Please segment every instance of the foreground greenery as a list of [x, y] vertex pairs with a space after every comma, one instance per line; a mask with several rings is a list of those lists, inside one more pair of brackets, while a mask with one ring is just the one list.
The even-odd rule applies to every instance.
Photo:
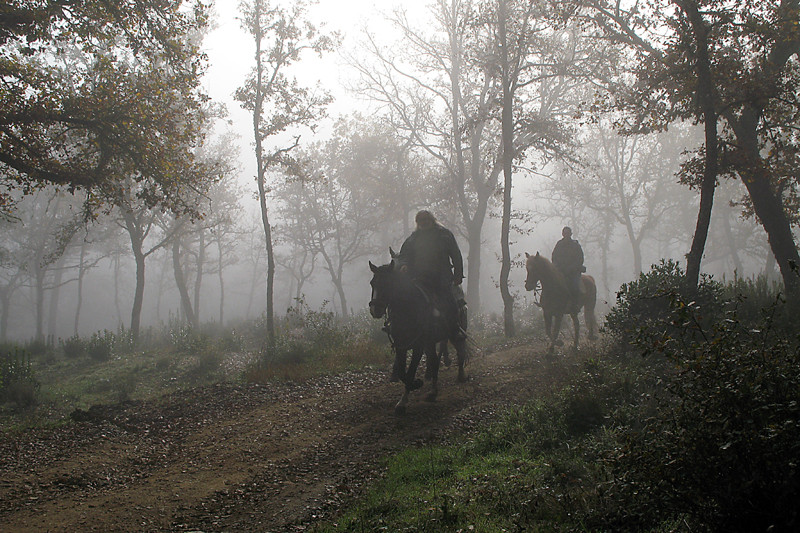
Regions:
[[688, 293], [683, 286], [683, 273], [675, 263], [666, 262], [622, 288], [607, 323], [608, 344], [593, 353], [566, 354], [557, 364], [571, 371], [571, 381], [562, 391], [510, 408], [501, 419], [454, 444], [409, 449], [387, 461], [386, 476], [337, 520], [317, 525], [315, 532], [354, 531], [738, 531], [797, 531], [800, 490], [800, 355], [798, 334], [792, 311], [763, 280], [720, 284], [704, 278], [697, 292]]
[[[0, 429], [9, 430], [46, 425], [69, 423], [69, 415], [76, 409], [87, 409], [93, 405], [154, 398], [178, 390], [222, 381], [239, 382], [303, 381], [320, 375], [373, 368], [388, 369], [393, 361], [387, 337], [381, 328], [383, 322], [372, 318], [364, 311], [343, 321], [327, 308], [327, 304], [314, 311], [301, 298], [278, 322], [276, 341], [272, 347], [267, 345], [266, 318], [262, 318], [223, 328], [213, 323], [196, 329], [178, 320], [144, 330], [135, 344], [130, 329], [97, 332], [87, 337], [76, 336], [54, 342], [31, 341], [22, 345], [10, 344], [0, 345]], [[484, 346], [502, 341], [502, 327], [497, 317], [481, 317], [473, 321], [473, 337]], [[535, 315], [531, 309], [521, 309], [526, 318], [521, 325], [523, 331], [531, 331]]]
[[273, 380], [303, 380], [317, 375], [389, 364], [390, 358], [385, 334], [380, 331], [381, 323], [370, 318], [364, 313], [344, 323], [325, 307], [313, 311], [301, 300], [280, 320], [278, 340], [273, 347], [266, 346], [265, 318], [223, 328], [212, 323], [196, 330], [178, 320], [144, 331], [135, 346], [129, 329], [98, 332], [88, 337], [73, 337], [53, 342], [32, 341], [21, 345], [8, 344], [0, 346], [0, 428], [9, 429], [69, 422], [69, 413], [77, 409], [86, 409], [92, 405], [153, 398], [178, 390], [222, 381], [237, 382], [267, 382]]

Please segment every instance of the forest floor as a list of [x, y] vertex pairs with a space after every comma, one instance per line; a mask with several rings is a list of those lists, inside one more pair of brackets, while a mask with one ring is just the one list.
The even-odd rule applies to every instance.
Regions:
[[426, 388], [413, 394], [406, 414], [398, 417], [393, 410], [403, 385], [388, 382], [388, 370], [369, 370], [313, 379], [306, 382], [259, 385], [220, 384], [173, 393], [156, 400], [95, 407], [72, 414], [76, 422], [53, 428], [39, 428], [0, 436], [0, 529], [5, 532], [158, 531], [305, 531], [322, 518], [329, 519], [384, 472], [385, 458], [407, 446], [447, 442], [468, 436], [470, 431], [492, 421], [499, 413], [561, 386], [567, 373], [563, 358], [548, 363], [542, 345], [503, 348], [473, 356], [467, 367], [469, 379], [465, 384], [455, 384], [456, 368], [441, 368], [439, 400], [424, 402]]

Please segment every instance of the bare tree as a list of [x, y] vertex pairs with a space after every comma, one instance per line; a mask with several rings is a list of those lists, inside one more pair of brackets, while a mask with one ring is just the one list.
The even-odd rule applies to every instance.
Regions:
[[439, 202], [444, 206], [455, 205], [468, 242], [467, 263], [467, 298], [475, 312], [481, 308], [480, 292], [482, 233], [490, 202], [497, 189], [500, 166], [498, 162], [499, 136], [492, 114], [500, 90], [485, 70], [487, 52], [474, 43], [487, 40], [477, 34], [484, 28], [471, 22], [478, 14], [477, 3], [467, 0], [438, 0], [432, 4], [431, 16], [434, 20], [423, 28], [413, 26], [402, 11], [396, 12], [390, 21], [402, 33], [402, 43], [386, 46], [380, 43], [374, 35], [366, 34], [369, 59], [352, 58], [351, 63], [360, 75], [357, 90], [385, 108], [395, 124], [417, 149], [427, 153], [440, 169], [430, 175], [436, 179], [442, 179], [447, 186], [439, 198], [429, 198], [428, 205]]
[[689, 129], [676, 127], [662, 134], [621, 136], [615, 134], [613, 129], [605, 120], [588, 129], [588, 135], [582, 138], [582, 157], [586, 165], [580, 176], [572, 174], [572, 180], [554, 181], [551, 186], [562, 191], [574, 184], [573, 190], [565, 198], [602, 215], [608, 215], [623, 228], [631, 249], [633, 260], [633, 274], [637, 275], [643, 271], [642, 242], [646, 239], [655, 237], [660, 228], [666, 227], [669, 216], [682, 204], [692, 204], [691, 196], [686, 189], [679, 186], [675, 177], [680, 168], [685, 148], [682, 142], [692, 137]]
[[158, 221], [160, 214], [144, 205], [136, 198], [136, 185], [131, 182], [128, 188], [121, 188], [115, 201], [117, 214], [116, 223], [127, 232], [136, 266], [136, 280], [134, 296], [131, 312], [130, 330], [134, 344], [138, 341], [144, 297], [146, 260], [151, 255], [171, 242], [175, 231], [179, 230], [183, 221], [177, 222], [166, 232], [160, 231]]
[[330, 98], [322, 92], [316, 94], [300, 86], [288, 72], [288, 67], [300, 60], [303, 51], [312, 51], [320, 54], [333, 48], [335, 41], [328, 36], [320, 35], [315, 27], [304, 19], [307, 6], [306, 0], [295, 1], [290, 8], [275, 7], [267, 0], [241, 1], [242, 25], [255, 42], [254, 68], [244, 85], [236, 91], [236, 98], [245, 109], [252, 112], [256, 163], [256, 178], [267, 256], [267, 330], [270, 344], [274, 343], [275, 335], [273, 302], [275, 263], [272, 232], [267, 201], [268, 188], [266, 181], [267, 172], [278, 165], [291, 170], [296, 167], [289, 154], [299, 145], [299, 135], [284, 145], [266, 146], [267, 142], [279, 143], [277, 136], [298, 127], [313, 127], [322, 115]]
[[349, 312], [344, 284], [345, 267], [374, 250], [371, 240], [379, 223], [379, 211], [375, 210], [371, 194], [360, 185], [367, 177], [348, 164], [353, 161], [341, 158], [349, 151], [339, 150], [340, 146], [336, 139], [307, 152], [304, 158], [309, 166], [306, 179], [286, 182], [275, 193], [280, 197], [282, 217], [287, 223], [283, 230], [286, 240], [308, 252], [311, 256], [318, 255], [336, 290], [342, 316], [348, 316]]

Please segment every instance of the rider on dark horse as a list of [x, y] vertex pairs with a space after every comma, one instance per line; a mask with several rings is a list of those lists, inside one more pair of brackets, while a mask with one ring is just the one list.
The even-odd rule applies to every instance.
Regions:
[[572, 231], [570, 227], [564, 227], [562, 231], [562, 239], [558, 241], [552, 252], [552, 262], [555, 268], [564, 275], [571, 298], [574, 307], [580, 307], [579, 303], [582, 292], [581, 285], [581, 274], [587, 270], [583, 264], [584, 260], [583, 250], [577, 240], [572, 239]]
[[453, 328], [454, 338], [464, 338], [465, 334], [460, 323], [460, 306], [464, 306], [463, 293], [460, 286], [463, 279], [463, 262], [462, 255], [452, 232], [437, 222], [433, 214], [426, 210], [421, 210], [415, 215], [416, 229], [404, 242], [397, 258], [398, 264], [401, 270], [408, 273], [430, 297], [436, 309], [441, 312], [448, 327]]

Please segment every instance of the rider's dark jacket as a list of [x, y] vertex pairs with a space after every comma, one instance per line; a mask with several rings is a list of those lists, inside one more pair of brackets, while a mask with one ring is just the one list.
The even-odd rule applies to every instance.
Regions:
[[566, 276], [571, 277], [578, 275], [585, 271], [583, 267], [584, 257], [583, 251], [578, 241], [569, 237], [565, 237], [558, 241], [552, 252], [552, 262], [554, 266]]
[[430, 227], [417, 229], [406, 239], [401, 248], [398, 258], [399, 265], [407, 265], [413, 278], [436, 289], [449, 288], [453, 281], [460, 282], [463, 278], [463, 262], [462, 255], [452, 232], [437, 223]]

